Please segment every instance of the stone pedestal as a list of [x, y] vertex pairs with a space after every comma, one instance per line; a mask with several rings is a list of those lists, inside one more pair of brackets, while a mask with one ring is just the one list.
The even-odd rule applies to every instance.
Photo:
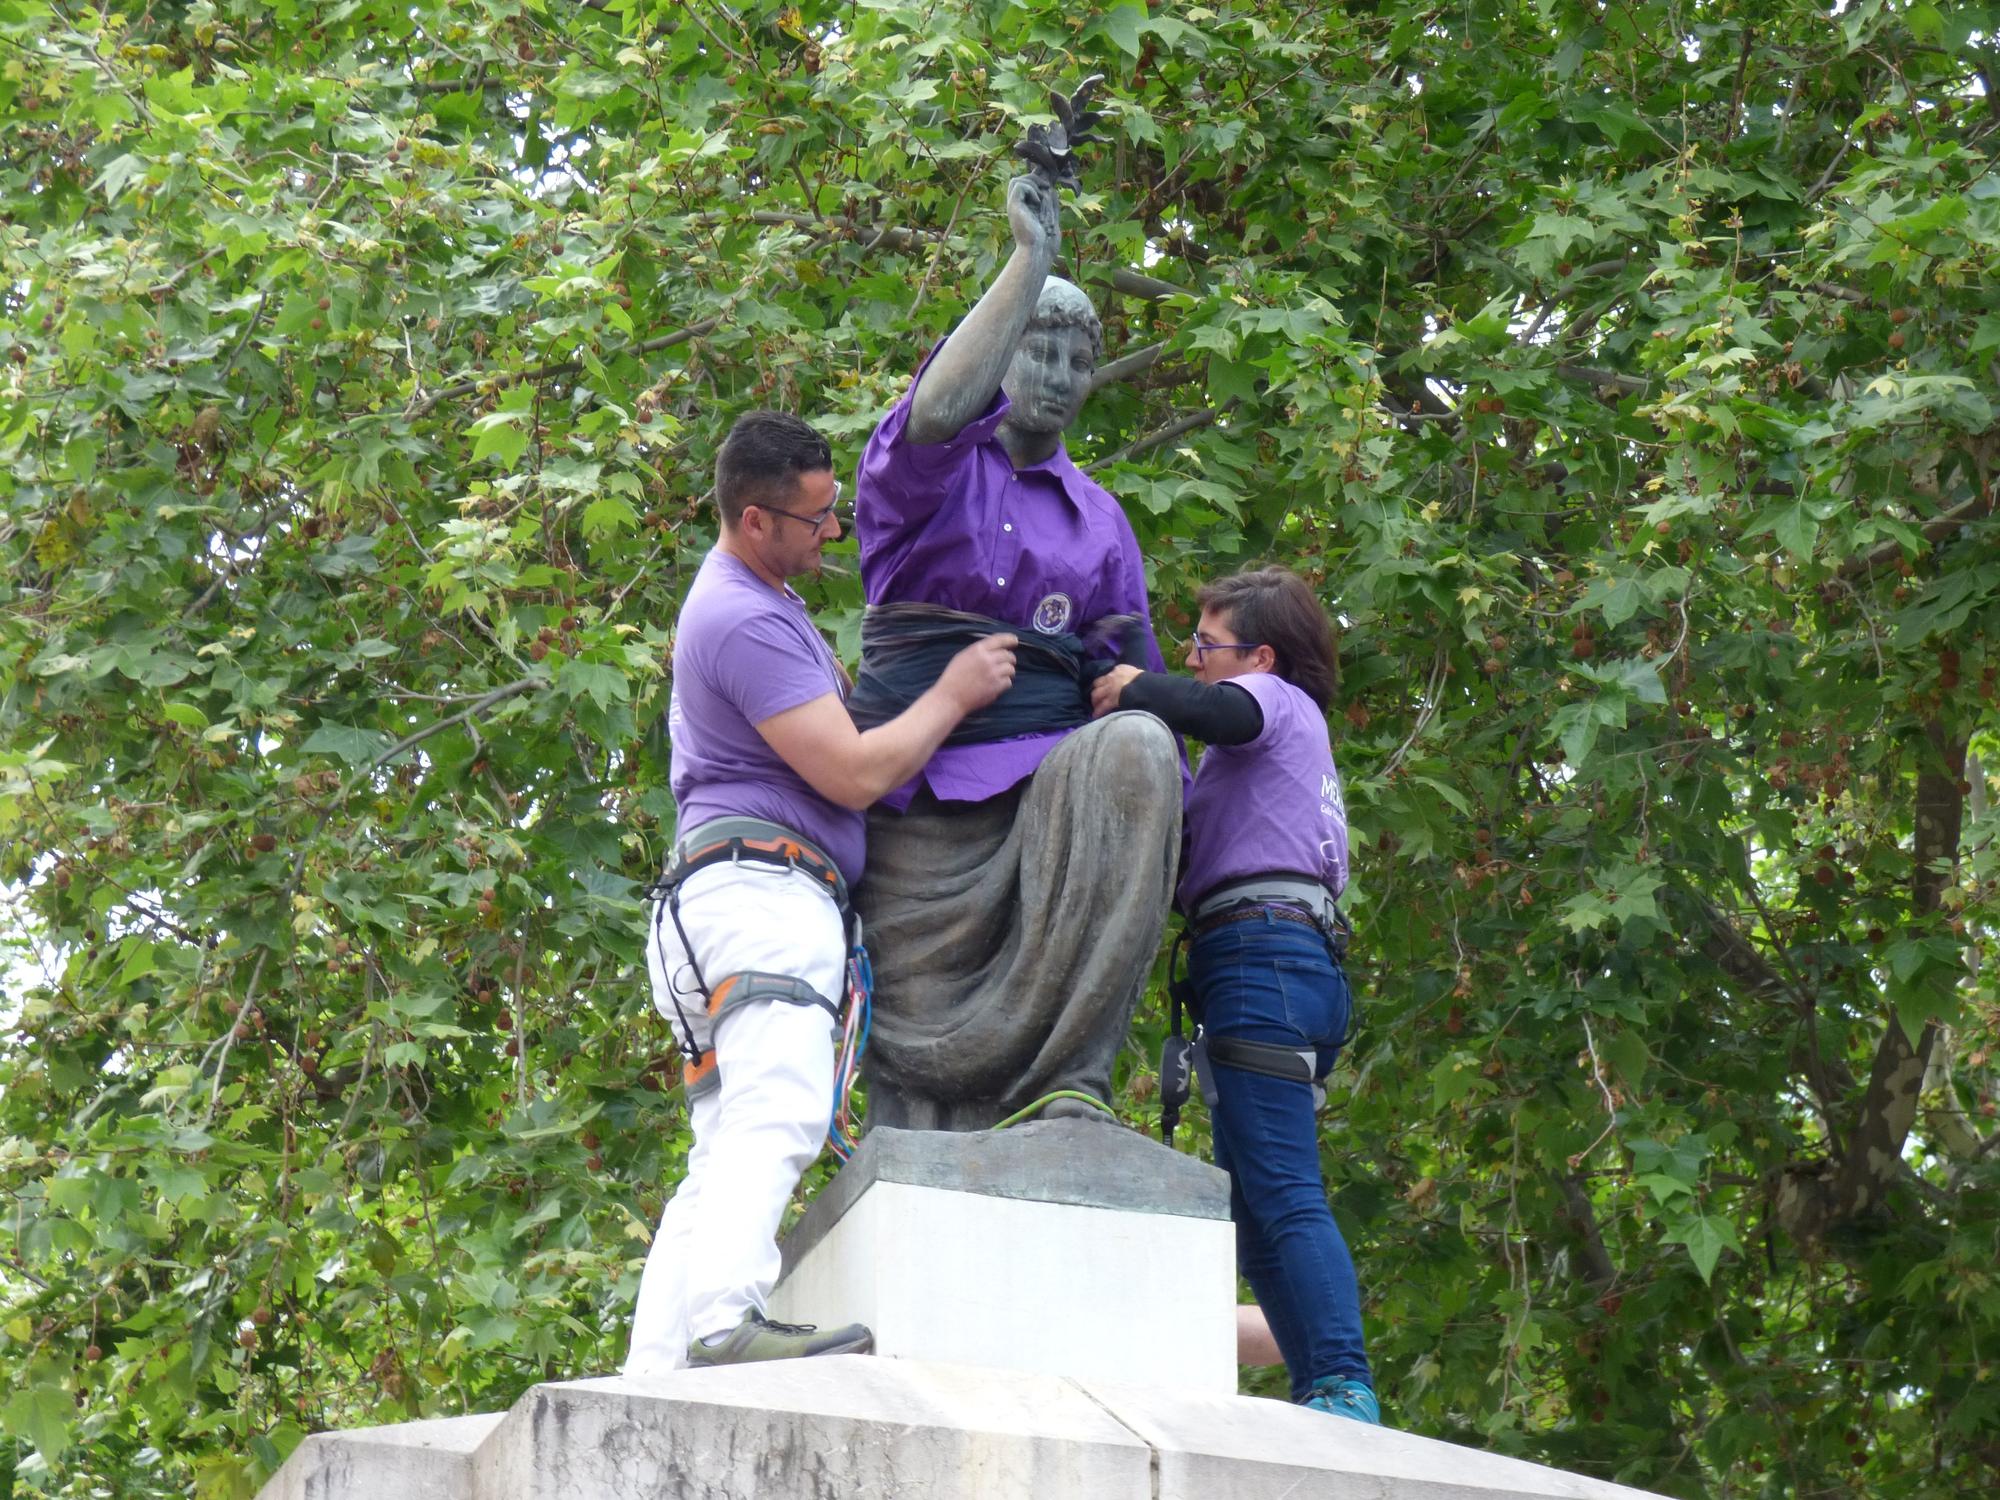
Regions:
[[308, 1437], [262, 1494], [266, 1500], [1068, 1500], [1646, 1500], [1640, 1491], [1234, 1392], [1234, 1263], [1224, 1175], [1113, 1125], [1067, 1119], [977, 1135], [875, 1130], [786, 1241], [786, 1275], [771, 1310], [785, 1320], [870, 1322], [881, 1353], [677, 1372], [651, 1379], [601, 1378], [538, 1386], [504, 1413]]
[[[1274, 1401], [864, 1356], [842, 1356], [669, 1374], [644, 1381], [610, 1378], [537, 1386], [503, 1416], [309, 1437], [265, 1491], [263, 1500], [883, 1500], [1538, 1500], [1647, 1500], [1645, 1492], [1383, 1428], [1374, 1428]], [[437, 1460], [450, 1449], [449, 1477]]]
[[1234, 1239], [1225, 1174], [1121, 1127], [1088, 1119], [1063, 1119], [990, 1132], [873, 1131], [784, 1242], [785, 1271], [769, 1309], [778, 1320], [827, 1324], [861, 1321], [875, 1330], [877, 1356], [945, 1362], [1233, 1395], [1236, 1388]]

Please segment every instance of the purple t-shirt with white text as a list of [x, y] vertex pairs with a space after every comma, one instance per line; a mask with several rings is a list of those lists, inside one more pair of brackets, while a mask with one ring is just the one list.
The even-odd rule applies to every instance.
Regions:
[[[857, 472], [855, 526], [866, 599], [870, 604], [916, 601], [994, 617], [1027, 631], [1074, 632], [1106, 615], [1133, 614], [1142, 619], [1150, 668], [1165, 670], [1152, 634], [1143, 564], [1132, 528], [1116, 499], [1077, 468], [1061, 445], [1042, 463], [1016, 470], [996, 434], [1010, 407], [1004, 393], [949, 442], [919, 446], [905, 436], [916, 380], [872, 434]], [[940, 748], [915, 780], [883, 800], [893, 808], [907, 807], [920, 780], [941, 800], [976, 801], [1000, 794], [1029, 776], [1066, 732], [1047, 732], [1005, 740]]]
[[668, 725], [672, 748], [671, 781], [682, 831], [722, 816], [750, 816], [782, 824], [812, 841], [833, 859], [850, 885], [861, 878], [865, 856], [864, 816], [821, 797], [762, 738], [755, 725], [827, 694], [842, 695], [845, 682], [833, 654], [812, 623], [802, 599], [790, 589], [774, 589], [737, 558], [716, 549], [706, 556], [681, 610], [676, 631]]
[[1182, 909], [1190, 911], [1202, 897], [1231, 880], [1274, 872], [1292, 872], [1320, 879], [1336, 897], [1346, 888], [1349, 866], [1348, 833], [1344, 799], [1324, 715], [1303, 690], [1273, 674], [1252, 672], [1227, 680], [1255, 697], [1263, 716], [1263, 730], [1255, 740], [1237, 746], [1211, 745], [1204, 751], [1185, 805], [1186, 857], [1177, 895]]

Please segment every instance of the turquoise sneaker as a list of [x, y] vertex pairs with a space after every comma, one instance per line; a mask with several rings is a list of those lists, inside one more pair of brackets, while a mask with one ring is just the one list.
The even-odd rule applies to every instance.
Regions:
[[687, 1349], [690, 1367], [707, 1367], [834, 1354], [873, 1352], [873, 1333], [860, 1323], [823, 1331], [813, 1325], [793, 1325], [768, 1320], [752, 1308], [738, 1325], [713, 1344], [695, 1338]]
[[1367, 1385], [1358, 1381], [1333, 1377], [1318, 1382], [1298, 1404], [1306, 1408], [1373, 1425], [1380, 1425], [1380, 1410], [1376, 1393]]

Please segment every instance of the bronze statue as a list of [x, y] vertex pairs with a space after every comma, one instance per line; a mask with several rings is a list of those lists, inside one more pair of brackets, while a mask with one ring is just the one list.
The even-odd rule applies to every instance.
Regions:
[[[857, 478], [856, 526], [870, 614], [864, 625], [864, 687], [891, 645], [926, 631], [945, 643], [1005, 629], [1048, 649], [1021, 652], [1017, 686], [972, 733], [943, 747], [916, 780], [870, 813], [868, 870], [856, 894], [879, 976], [867, 1068], [870, 1125], [974, 1130], [1059, 1093], [1109, 1102], [1111, 1070], [1164, 929], [1179, 838], [1183, 768], [1178, 742], [1157, 718], [1128, 713], [1090, 721], [1087, 683], [1119, 653], [1115, 636], [1136, 618], [1132, 658], [1159, 670], [1137, 542], [1118, 502], [1070, 461], [1062, 436], [1081, 411], [1102, 346], [1100, 320], [1080, 289], [1050, 274], [1059, 246], [1059, 184], [1076, 180], [1071, 148], [1088, 136], [1090, 80], [1070, 99], [1055, 99], [1056, 127], [1034, 127], [1019, 150], [1035, 170], [1010, 182], [1006, 208], [1016, 248], [1004, 267], [872, 436]], [[1048, 708], [1070, 693], [1062, 681], [1022, 682], [1041, 671], [1075, 676], [1074, 710]], [[1103, 1115], [1084, 1099], [1056, 1098], [1041, 1113]]]

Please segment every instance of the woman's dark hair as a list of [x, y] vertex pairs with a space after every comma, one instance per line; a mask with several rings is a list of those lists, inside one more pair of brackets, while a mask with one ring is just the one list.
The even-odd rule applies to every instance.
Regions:
[[1331, 703], [1337, 679], [1337, 658], [1331, 622], [1312, 588], [1296, 574], [1281, 566], [1252, 568], [1203, 585], [1197, 597], [1199, 607], [1222, 615], [1238, 639], [1271, 646], [1276, 656], [1276, 674], [1304, 691], [1323, 711]]
[[724, 523], [733, 528], [739, 523], [744, 509], [751, 505], [784, 506], [791, 502], [800, 475], [832, 468], [832, 454], [827, 440], [801, 419], [785, 413], [759, 410], [739, 416], [718, 451], [715, 468], [715, 496]]

